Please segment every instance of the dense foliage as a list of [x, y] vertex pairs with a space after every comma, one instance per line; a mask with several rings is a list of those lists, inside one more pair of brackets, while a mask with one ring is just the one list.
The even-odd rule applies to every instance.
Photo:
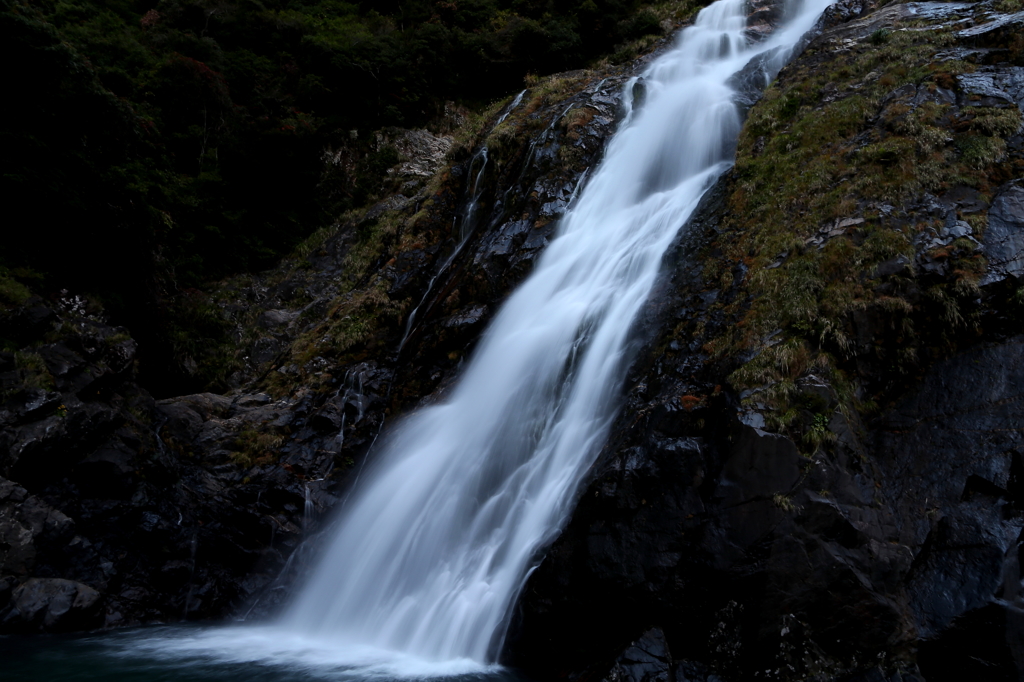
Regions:
[[[9, 219], [0, 256], [0, 267], [40, 291], [70, 290], [90, 294], [152, 350], [167, 342], [169, 320], [191, 290], [226, 274], [264, 267], [342, 211], [370, 199], [395, 152], [373, 149], [371, 131], [387, 125], [415, 126], [435, 121], [448, 99], [474, 106], [520, 88], [524, 76], [578, 67], [623, 41], [659, 31], [657, 16], [637, 0], [411, 0], [376, 2], [260, 0], [0, 0], [0, 46], [9, 69], [0, 124], [4, 191]], [[356, 163], [345, 182], [324, 183], [322, 153], [344, 145]]]

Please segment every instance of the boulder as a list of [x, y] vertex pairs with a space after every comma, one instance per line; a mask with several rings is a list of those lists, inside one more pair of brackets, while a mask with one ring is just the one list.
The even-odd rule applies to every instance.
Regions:
[[672, 661], [664, 635], [660, 629], [655, 628], [650, 630], [632, 644], [619, 656], [608, 675], [604, 678], [604, 682], [672, 682]]
[[293, 311], [277, 309], [265, 311], [257, 321], [258, 326], [270, 330], [289, 325], [299, 315], [299, 311]]
[[438, 171], [453, 143], [453, 137], [446, 135], [437, 136], [424, 129], [414, 129], [410, 130], [396, 130], [390, 134], [391, 142], [403, 161], [387, 172], [405, 176], [429, 178]]
[[37, 631], [52, 632], [79, 629], [97, 625], [100, 605], [100, 593], [88, 585], [70, 580], [55, 578], [31, 578], [12, 591], [9, 609], [3, 618], [4, 626], [14, 626], [23, 631]]
[[17, 484], [6, 479], [0, 478], [0, 575], [10, 575], [22, 578], [31, 575], [40, 553], [55, 550], [68, 541], [74, 533], [74, 522], [61, 512], [52, 508]]

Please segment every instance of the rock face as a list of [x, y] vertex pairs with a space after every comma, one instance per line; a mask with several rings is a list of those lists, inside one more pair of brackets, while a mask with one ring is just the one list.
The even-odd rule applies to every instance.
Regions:
[[[1024, 676], [1024, 608], [1020, 564], [1024, 516], [1019, 498], [1024, 437], [1024, 318], [1016, 300], [1024, 290], [1016, 262], [1022, 153], [1020, 103], [1013, 87], [1019, 67], [1002, 61], [1015, 53], [995, 29], [962, 34], [961, 48], [929, 42], [927, 26], [953, 20], [983, 26], [1004, 21], [970, 5], [908, 4], [861, 12], [835, 8], [824, 18], [823, 31], [752, 110], [735, 171], [709, 192], [666, 259], [665, 274], [638, 326], [643, 349], [631, 369], [625, 409], [581, 496], [574, 517], [528, 581], [506, 657], [543, 679], [604, 679], [791, 680], [1018, 680]], [[969, 72], [887, 84], [858, 123], [817, 144], [859, 166], [862, 180], [893, 160], [854, 161], [911, 133], [892, 121], [921, 105], [951, 118], [936, 141], [950, 164], [974, 163], [979, 172], [963, 180], [889, 192], [855, 177], [836, 212], [819, 218], [812, 203], [787, 200], [789, 221], [807, 226], [783, 238], [757, 234], [748, 217], [757, 207], [757, 165], [780, 139], [796, 155], [812, 134], [806, 123], [859, 101], [861, 85], [844, 90], [841, 65], [884, 76], [866, 45], [885, 44], [900, 14], [918, 17], [921, 38], [906, 38], [906, 60], [950, 59], [960, 48], [981, 56]], [[846, 282], [864, 282], [837, 318], [832, 307], [787, 307], [809, 290], [817, 301], [843, 290]], [[976, 121], [982, 110], [1007, 121], [1001, 133], [982, 141], [957, 121]], [[932, 296], [965, 287], [954, 322], [929, 307]], [[855, 245], [889, 237], [901, 247], [861, 259]], [[893, 316], [873, 310], [875, 295], [900, 308]], [[971, 162], [971, 143], [991, 144], [992, 154]], [[820, 88], [809, 102], [794, 97], [809, 82]], [[967, 276], [962, 263], [983, 256], [987, 261]], [[769, 129], [760, 125], [766, 110], [781, 117]]]
[[81, 583], [62, 579], [48, 579], [32, 578], [18, 586], [11, 596], [11, 606], [4, 621], [13, 621], [48, 631], [71, 630], [98, 625], [97, 619], [100, 595], [95, 589]]
[[405, 176], [417, 176], [427, 178], [431, 177], [442, 167], [445, 157], [452, 145], [452, 138], [445, 136], [436, 136], [425, 130], [409, 130], [401, 132], [393, 142], [400, 155], [408, 160], [402, 162], [390, 172]]
[[1005, 187], [995, 198], [989, 213], [989, 224], [985, 239], [984, 253], [989, 262], [989, 270], [982, 281], [983, 285], [1005, 280], [1008, 276], [1019, 280], [1024, 277], [1024, 187], [1018, 182]]
[[48, 308], [36, 300], [28, 310], [51, 324], [46, 343], [3, 357], [4, 403], [0, 415], [0, 623], [3, 631], [60, 631], [189, 617], [210, 618], [240, 605], [275, 578], [303, 534], [304, 483], [282, 468], [243, 465], [266, 454], [255, 430], [294, 412], [294, 403], [274, 403], [261, 395], [217, 396], [206, 394], [157, 403], [134, 382], [134, 342], [124, 333], [78, 311]]
[[420, 131], [385, 131], [403, 160], [393, 171], [409, 179], [401, 190], [336, 227], [301, 256], [257, 277], [226, 283], [214, 301], [235, 326], [242, 363], [229, 396], [206, 393], [155, 400], [135, 382], [135, 341], [80, 305], [32, 299], [21, 307], [0, 310], [0, 338], [22, 348], [0, 359], [0, 632], [58, 631], [159, 621], [264, 616], [277, 606], [315, 553], [314, 534], [389, 417], [406, 411], [449, 383], [498, 303], [529, 271], [617, 122], [622, 86], [650, 57], [625, 66], [556, 75], [491, 113], [466, 147], [452, 148], [453, 138]]
[[[525, 587], [505, 657], [541, 678], [658, 681], [1019, 679], [1024, 663], [1021, 539], [1024, 528], [1024, 314], [1021, 255], [1024, 214], [1020, 17], [999, 15], [990, 4], [910, 3], [882, 7], [850, 0], [828, 10], [804, 53], [762, 97], [763, 76], [754, 63], [736, 80], [738, 102], [750, 112], [734, 171], [712, 188], [666, 258], [664, 274], [636, 327], [637, 347], [619, 421], [580, 495], [578, 510]], [[0, 627], [4, 631], [48, 631], [269, 612], [316, 552], [309, 542], [368, 449], [393, 417], [444, 394], [496, 307], [531, 269], [616, 125], [623, 87], [645, 62], [554, 76], [491, 112], [469, 146], [416, 131], [392, 131], [410, 179], [398, 193], [332, 227], [271, 273], [225, 283], [212, 299], [237, 331], [243, 361], [230, 395], [197, 394], [156, 401], [134, 383], [134, 341], [82, 311], [33, 300], [3, 316], [1, 334], [23, 348], [0, 356]], [[777, 4], [753, 3], [750, 39], [757, 40], [779, 21]]]
[[630, 645], [617, 660], [605, 678], [605, 682], [669, 682], [671, 678], [671, 656], [666, 645], [664, 635], [659, 629], [652, 629]]
[[[736, 421], [703, 438], [679, 438], [687, 420], [674, 416], [669, 405], [646, 417], [643, 440], [607, 459], [584, 495], [574, 519], [533, 578], [525, 600], [521, 661], [569, 660], [568, 668], [601, 670], [617, 639], [657, 622], [666, 631], [674, 654], [710, 667], [725, 679], [748, 679], [762, 669], [780, 670], [768, 679], [821, 675], [828, 679], [868, 679], [859, 658], [889, 675], [896, 670], [937, 680], [955, 670], [957, 678], [1016, 679], [1024, 660], [1019, 558], [1023, 519], [1019, 498], [1022, 434], [1024, 336], [979, 346], [935, 366], [917, 390], [883, 413], [870, 434], [836, 416], [834, 450], [800, 458], [792, 442]], [[724, 404], [696, 410], [703, 418], [724, 420], [731, 410]], [[644, 660], [632, 647], [623, 655], [626, 661]], [[620, 659], [611, 669], [627, 669]], [[636, 675], [609, 679], [647, 679]]]

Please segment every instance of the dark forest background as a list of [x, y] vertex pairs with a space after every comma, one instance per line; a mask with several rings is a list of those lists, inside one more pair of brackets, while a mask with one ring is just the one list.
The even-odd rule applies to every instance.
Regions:
[[[29, 290], [51, 299], [64, 289], [83, 296], [139, 339], [156, 383], [168, 379], [153, 370], [174, 354], [167, 340], [217, 320], [196, 310], [195, 292], [218, 278], [268, 267], [314, 230], [373, 197], [387, 168], [395, 162], [393, 150], [373, 149], [371, 132], [386, 126], [420, 127], [436, 120], [448, 100], [474, 110], [521, 88], [526, 74], [540, 75], [583, 66], [624, 41], [659, 31], [657, 17], [638, 0], [415, 0], [364, 2], [280, 0], [0, 0], [0, 42], [5, 70], [0, 125], [5, 223], [0, 254], [0, 305], [22, 303]], [[323, 150], [346, 144], [357, 161], [353, 181], [341, 188], [323, 183]], [[197, 387], [151, 386], [159, 394]], [[16, 348], [18, 339], [0, 338], [0, 343]]]

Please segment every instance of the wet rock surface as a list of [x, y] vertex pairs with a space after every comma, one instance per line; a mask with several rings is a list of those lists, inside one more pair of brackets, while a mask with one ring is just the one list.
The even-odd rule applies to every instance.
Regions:
[[[665, 274], [640, 318], [623, 412], [581, 495], [577, 513], [526, 585], [506, 657], [543, 678], [716, 682], [761, 679], [851, 680], [1017, 679], [1024, 666], [1020, 541], [1024, 527], [1023, 338], [1011, 305], [1021, 278], [1021, 185], [1004, 172], [983, 189], [958, 183], [908, 199], [851, 205], [775, 255], [771, 268], [785, 268], [795, 253], [866, 241], [873, 220], [914, 229], [909, 248], [874, 265], [860, 281], [924, 309], [930, 283], [953, 284], [962, 259], [983, 254], [988, 263], [969, 295], [980, 326], [894, 380], [887, 350], [907, 344], [890, 318], [865, 305], [846, 318], [853, 388], [810, 366], [787, 387], [798, 400], [793, 422], [807, 424], [800, 437], [781, 431], [764, 387], [736, 391], [729, 380], [737, 366], [785, 344], [788, 331], [765, 329], [755, 346], [729, 359], [715, 356], [710, 343], [734, 330], [758, 294], [744, 285], [751, 263], [723, 255], [737, 177], [728, 176], [712, 189], [667, 256]], [[246, 355], [228, 396], [205, 393], [156, 401], [133, 382], [135, 342], [99, 321], [32, 300], [3, 319], [26, 350], [0, 354], [0, 627], [5, 631], [50, 631], [271, 612], [315, 555], [315, 536], [372, 444], [397, 415], [442, 396], [502, 299], [529, 271], [582, 186], [621, 114], [623, 87], [646, 61], [620, 68], [564, 74], [493, 114], [472, 147], [461, 149], [422, 131], [395, 132], [410, 181], [396, 194], [332, 229], [296, 263], [224, 288], [216, 299]], [[935, 61], [980, 58], [971, 73], [896, 87], [881, 101], [860, 149], [884, 134], [886, 112], [948, 107], [950, 128], [961, 110], [1021, 108], [1020, 67], [1000, 61], [1019, 19], [978, 13]], [[958, 21], [969, 4], [913, 3], [884, 7], [844, 0], [827, 11], [807, 54], [811, 64], [856, 48], [902, 20]], [[754, 107], [763, 84], [755, 63], [736, 82], [744, 107]], [[779, 20], [776, 3], [755, 3], [752, 41]], [[815, 107], [842, 100], [864, 86], [854, 83], [847, 92], [826, 84]], [[878, 397], [874, 409], [849, 409], [851, 392]], [[423, 183], [447, 152], [451, 164], [436, 184]], [[1021, 156], [1020, 131], [1007, 137], [1006, 158]], [[725, 262], [712, 279], [704, 271]]]
[[391, 420], [449, 384], [500, 301], [530, 270], [620, 118], [622, 87], [650, 57], [624, 67], [558, 75], [491, 117], [471, 148], [452, 152], [452, 138], [421, 131], [390, 130], [379, 142], [396, 146], [403, 161], [393, 172], [412, 178], [401, 190], [331, 231], [302, 261], [227, 287], [215, 301], [233, 325], [245, 358], [228, 395], [205, 393], [155, 400], [135, 383], [135, 341], [97, 317], [37, 299], [0, 314], [1, 336], [25, 345], [22, 351], [0, 354], [0, 632], [58, 631], [226, 616], [255, 618], [272, 612], [316, 555], [314, 538], [373, 443]]
[[69, 580], [31, 578], [17, 587], [11, 595], [11, 607], [4, 619], [7, 624], [12, 622], [46, 631], [73, 630], [98, 625], [100, 593], [87, 585]]
[[48, 342], [13, 354], [0, 419], [0, 626], [5, 631], [64, 631], [158, 620], [214, 617], [241, 605], [272, 580], [302, 538], [304, 483], [279, 466], [240, 466], [245, 458], [260, 457], [254, 429], [281, 423], [286, 410], [263, 395], [196, 395], [157, 403], [134, 382], [134, 342], [121, 330], [106, 326], [102, 320], [50, 309]]
[[1004, 280], [1008, 277], [1019, 279], [1024, 278], [1024, 187], [1018, 182], [1004, 188], [997, 194], [989, 211], [989, 223], [985, 236], [984, 252], [989, 264], [989, 271], [982, 281], [982, 285]]
[[[781, 354], [789, 337], [783, 329], [765, 330], [746, 353], [715, 355], [715, 343], [742, 325], [760, 293], [747, 275], [754, 258], [730, 260], [707, 275], [709, 260], [725, 257], [740, 176], [728, 176], [712, 188], [666, 258], [666, 271], [642, 317], [636, 333], [643, 348], [631, 369], [623, 412], [581, 496], [573, 519], [532, 575], [521, 600], [506, 657], [544, 679], [644, 679], [639, 667], [652, 636], [665, 649], [674, 680], [1018, 680], [1024, 674], [1020, 550], [1024, 521], [1018, 501], [1024, 426], [1021, 318], [1010, 299], [1022, 284], [1015, 268], [1019, 181], [996, 170], [984, 190], [962, 184], [884, 204], [869, 218], [855, 212], [830, 220], [776, 256], [765, 270], [787, 266], [795, 252], [817, 252], [859, 233], [871, 218], [913, 224], [911, 247], [861, 274], [881, 291], [909, 297], [906, 315], [928, 336], [943, 323], [927, 317], [924, 291], [957, 280], [954, 251], [987, 257], [986, 268], [974, 277], [968, 312], [981, 322], [916, 364], [912, 377], [901, 377], [878, 352], [894, 353], [900, 342], [876, 313], [849, 312], [852, 344], [839, 361], [846, 384], [831, 370], [805, 365], [786, 384], [792, 411], [787, 418], [772, 407], [772, 384], [743, 390], [732, 389], [738, 368], [764, 354]], [[880, 106], [935, 106], [955, 110], [1019, 108], [1015, 67], [984, 51], [982, 64], [963, 78], [897, 87]], [[911, 2], [874, 11], [834, 6], [795, 74], [823, 68], [821, 44], [848, 51], [906, 13], [943, 22], [959, 21], [976, 6]], [[1007, 156], [996, 162], [1020, 168], [1019, 131], [1007, 130]], [[844, 390], [878, 401], [869, 410], [844, 401]], [[819, 107], [844, 96], [826, 84]], [[804, 420], [805, 429], [787, 432], [781, 418]], [[971, 49], [1004, 49], [1000, 37], [993, 43], [971, 42]]]
[[[931, 368], [918, 387], [868, 423], [835, 411], [830, 427], [836, 442], [807, 456], [789, 439], [741, 422], [734, 398], [705, 384], [706, 398], [688, 404], [682, 394], [701, 393], [701, 373], [692, 374], [691, 356], [661, 357], [631, 393], [631, 402], [570, 523], [529, 582], [508, 657], [542, 675], [552, 659], [574, 671], [626, 670], [641, 657], [631, 647], [615, 662], [609, 656], [647, 627], [662, 628], [673, 654], [698, 663], [694, 673], [675, 672], [676, 679], [949, 679], [1018, 679], [1022, 665], [1020, 542], [1024, 521], [1018, 501], [1024, 439], [1023, 336], [976, 346]], [[863, 664], [878, 661], [875, 673]]]
[[670, 682], [672, 672], [671, 657], [662, 632], [658, 629], [652, 629], [630, 645], [616, 661], [608, 675], [604, 678], [604, 682]]

